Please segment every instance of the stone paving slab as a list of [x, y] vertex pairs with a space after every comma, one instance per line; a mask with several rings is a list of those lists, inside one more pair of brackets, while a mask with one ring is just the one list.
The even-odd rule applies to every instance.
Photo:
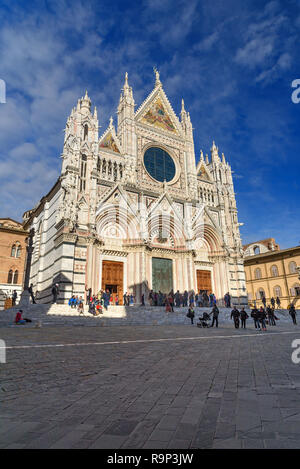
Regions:
[[245, 331], [235, 329], [230, 325], [223, 324], [219, 329], [202, 329], [189, 325], [182, 325], [98, 328], [63, 326], [51, 326], [39, 329], [2, 327], [0, 336], [7, 344], [7, 363], [0, 365], [0, 448], [92, 448], [131, 449], [148, 448], [157, 449], [238, 448], [242, 449], [263, 448], [300, 448], [300, 391], [299, 366], [291, 362], [292, 340], [300, 337], [300, 327], [285, 323], [262, 334], [251, 327]]

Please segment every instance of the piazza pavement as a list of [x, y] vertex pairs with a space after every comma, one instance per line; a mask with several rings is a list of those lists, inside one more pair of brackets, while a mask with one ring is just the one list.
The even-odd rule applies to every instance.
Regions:
[[219, 328], [201, 329], [190, 324], [99, 327], [71, 324], [49, 324], [37, 329], [33, 323], [22, 326], [3, 324], [0, 328], [0, 338], [6, 342], [6, 363], [0, 363], [0, 421], [0, 448], [88, 448], [139, 449], [143, 448], [164, 449], [232, 448], [279, 449], [300, 448], [300, 365], [292, 362], [292, 341], [300, 338], [300, 326], [285, 321], [263, 332], [255, 331], [252, 320], [248, 320], [247, 330], [235, 329], [231, 323], [222, 323]]

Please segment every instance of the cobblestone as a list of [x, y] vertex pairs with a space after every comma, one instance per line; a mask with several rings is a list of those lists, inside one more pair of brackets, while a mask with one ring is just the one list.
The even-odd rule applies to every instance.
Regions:
[[127, 448], [300, 448], [300, 391], [299, 366], [291, 362], [291, 341], [300, 335], [300, 327], [285, 323], [263, 334], [251, 329], [236, 331], [232, 325], [224, 324], [218, 329], [202, 329], [188, 325], [179, 325], [124, 327], [48, 326], [40, 329], [1, 327], [1, 335], [7, 346], [7, 364], [1, 364], [0, 406], [0, 448]]

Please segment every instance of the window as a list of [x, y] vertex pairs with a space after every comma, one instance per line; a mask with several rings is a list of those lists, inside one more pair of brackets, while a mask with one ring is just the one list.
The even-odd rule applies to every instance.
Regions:
[[263, 299], [261, 298], [265, 297], [265, 293], [263, 289], [261, 288], [257, 291], [256, 296], [257, 299]]
[[257, 279], [261, 279], [262, 277], [261, 269], [260, 268], [256, 268], [255, 271], [255, 278]]
[[255, 246], [253, 250], [254, 251], [254, 255], [260, 254], [260, 247], [259, 246]]
[[292, 275], [293, 274], [297, 273], [297, 265], [295, 261], [291, 261], [289, 264], [289, 271]]
[[277, 266], [275, 265], [274, 264], [271, 268], [271, 274], [273, 277], [277, 277], [279, 275]]
[[13, 271], [11, 270], [9, 270], [7, 283], [10, 284], [12, 283], [13, 279]]
[[279, 286], [275, 286], [274, 289], [274, 296], [277, 297], [277, 296], [280, 297], [282, 296], [281, 287]]
[[295, 283], [291, 289], [291, 294], [292, 296], [296, 296], [300, 295], [300, 285], [299, 283]]
[[84, 141], [88, 136], [88, 126], [89, 125], [85, 124], [84, 129]]
[[21, 254], [21, 246], [19, 245], [17, 245], [16, 252], [16, 257], [19, 258]]
[[87, 159], [86, 155], [82, 155], [81, 159], [80, 176], [80, 192], [85, 191], [86, 187], [86, 173], [87, 163]]
[[16, 258], [20, 257], [21, 251], [21, 246], [19, 242], [18, 241], [14, 243], [11, 249], [11, 257], [18, 257]]
[[147, 149], [144, 155], [144, 164], [147, 171], [151, 177], [158, 181], [162, 182], [166, 181], [167, 182], [171, 181], [175, 177], [176, 169], [175, 164], [171, 156], [164, 150], [160, 148], [156, 147], [152, 147]]
[[18, 271], [17, 269], [14, 273], [13, 279], [13, 283], [16, 284], [18, 283]]

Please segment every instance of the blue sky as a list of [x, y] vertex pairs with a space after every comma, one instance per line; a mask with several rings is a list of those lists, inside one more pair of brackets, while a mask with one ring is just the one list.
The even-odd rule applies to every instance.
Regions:
[[247, 0], [200, 0], [80, 1], [25, 1], [1, 0], [0, 5], [0, 78], [5, 80], [7, 89], [6, 104], [0, 104], [0, 215], [20, 220], [24, 211], [33, 207], [51, 188], [60, 172], [65, 122], [72, 108], [87, 89], [93, 105], [97, 106], [101, 133], [106, 129], [110, 115], [116, 120], [116, 112], [125, 72], [129, 73], [129, 83], [133, 88], [137, 108], [154, 87], [153, 65], [158, 68], [164, 89], [178, 116], [183, 96], [193, 124], [196, 156], [199, 160], [200, 149], [209, 154], [213, 139], [232, 167], [240, 221], [245, 223], [240, 232], [245, 243], [273, 236], [283, 249], [300, 244], [299, 190], [300, 186], [300, 136], [299, 127], [300, 105], [292, 102], [292, 81], [300, 77], [299, 55], [300, 33], [300, 2], [296, 0], [253, 1]]

